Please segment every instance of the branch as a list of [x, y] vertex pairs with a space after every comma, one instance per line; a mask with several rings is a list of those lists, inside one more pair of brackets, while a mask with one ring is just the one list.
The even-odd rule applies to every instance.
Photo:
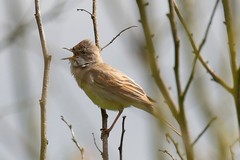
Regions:
[[174, 43], [175, 49], [175, 62], [174, 71], [176, 84], [177, 88], [177, 92], [179, 109], [178, 119], [177, 120], [179, 124], [182, 134], [182, 138], [185, 146], [187, 158], [189, 159], [193, 159], [194, 155], [194, 154], [193, 150], [191, 146], [190, 137], [187, 121], [186, 117], [185, 112], [184, 98], [181, 86], [180, 77], [180, 64], [179, 66], [180, 60], [180, 55], [179, 51], [180, 45], [180, 41], [178, 37], [177, 27], [176, 26], [175, 14], [174, 1], [172, 0], [168, 0], [170, 13], [168, 16], [170, 21], [172, 31], [172, 35]]
[[107, 47], [112, 43], [113, 43], [114, 40], [118, 37], [124, 32], [129, 29], [133, 28], [134, 27], [138, 27], [136, 26], [131, 26], [129, 27], [128, 27], [124, 29], [115, 36], [108, 44], [101, 48], [101, 50], [105, 49]]
[[202, 56], [200, 53], [198, 53], [198, 49], [197, 49], [195, 41], [194, 41], [192, 33], [190, 32], [180, 12], [176, 3], [174, 1], [174, 8], [178, 17], [184, 28], [186, 32], [192, 47], [194, 52], [196, 56], [198, 55], [198, 58], [201, 63], [203, 66], [212, 77], [214, 81], [221, 85], [221, 86], [229, 92], [232, 93], [232, 88], [226, 84], [226, 82], [219, 77], [211, 68], [206, 61]]
[[79, 150], [81, 155], [81, 159], [84, 160], [84, 148], [80, 147], [80, 146], [75, 137], [75, 136], [72, 125], [67, 122], [64, 118], [64, 116], [61, 116], [61, 120], [69, 127], [72, 137], [72, 140], [75, 144]]
[[152, 74], [153, 77], [158, 87], [167, 103], [169, 108], [171, 111], [174, 117], [177, 119], [178, 113], [176, 105], [173, 100], [169, 92], [168, 88], [164, 82], [160, 74], [160, 70], [158, 67], [156, 59], [156, 54], [155, 49], [153, 45], [152, 39], [152, 35], [150, 31], [150, 27], [149, 27], [145, 9], [146, 5], [143, 1], [144, 0], [137, 0], [137, 4], [139, 9], [141, 20], [142, 25], [145, 36], [146, 45], [147, 45], [150, 66]]
[[180, 58], [179, 60], [180, 54], [179, 50], [180, 46], [180, 41], [178, 36], [178, 32], [177, 30], [175, 17], [174, 10], [174, 5], [172, 0], [169, 0], [169, 7], [170, 13], [168, 14], [167, 15], [169, 19], [170, 22], [172, 35], [175, 48], [175, 64], [174, 68], [175, 78], [177, 88], [177, 92], [179, 104], [183, 103], [179, 101], [183, 101], [182, 96], [182, 92], [180, 78], [179, 72], [180, 68], [179, 64], [180, 62]]
[[97, 21], [96, 6], [96, 0], [93, 0], [92, 11], [92, 16], [91, 17], [93, 22], [93, 26], [95, 38], [95, 42], [96, 46], [100, 49], [99, 40], [98, 28]]
[[199, 134], [192, 144], [192, 148], [194, 146], [201, 137], [206, 131], [210, 126], [217, 118], [218, 117], [213, 117], [208, 123], [201, 133]]
[[239, 91], [240, 85], [240, 70], [238, 62], [239, 55], [237, 55], [236, 44], [235, 37], [236, 33], [234, 33], [233, 26], [233, 22], [230, 7], [229, 0], [222, 0], [223, 7], [224, 11], [225, 23], [227, 31], [228, 40], [229, 48], [229, 54], [231, 70], [232, 74], [233, 84], [232, 94], [234, 98], [235, 105], [237, 113], [238, 124], [238, 128], [240, 128], [240, 98], [239, 100], [240, 94], [240, 89]]
[[169, 155], [172, 160], [178, 160], [174, 158], [173, 157], [167, 150], [160, 150], [159, 148], [159, 151], [168, 155], [168, 157]]
[[193, 62], [193, 65], [191, 73], [185, 88], [183, 93], [183, 97], [184, 99], [190, 87], [192, 81], [194, 77], [195, 70], [197, 62], [198, 57], [199, 59], [199, 55], [201, 51], [201, 50], [205, 43], [207, 39], [208, 34], [210, 29], [211, 23], [212, 25], [213, 18], [217, 8], [217, 6], [219, 2], [219, 0], [216, 0], [216, 2], [213, 9], [210, 19], [205, 32], [203, 39], [198, 48], [198, 50]]
[[123, 116], [122, 127], [122, 132], [121, 136], [120, 145], [118, 148], [120, 157], [120, 160], [124, 159], [122, 157], [122, 152], [123, 142], [125, 131], [125, 122], [126, 116]]
[[92, 13], [84, 9], [77, 9], [77, 11], [81, 11], [85, 12], [91, 16], [92, 17], [93, 16]]
[[48, 142], [46, 132], [47, 134], [47, 124], [46, 111], [47, 97], [48, 91], [49, 75], [50, 69], [51, 55], [48, 54], [48, 53], [45, 36], [42, 24], [42, 20], [40, 10], [40, 0], [35, 0], [35, 18], [37, 23], [40, 39], [42, 48], [42, 52], [44, 61], [44, 71], [42, 89], [42, 93], [40, 101], [41, 123], [41, 143], [40, 156], [40, 160], [46, 160], [46, 156], [47, 146]]
[[102, 156], [103, 154], [103, 153], [98, 146], [96, 142], [96, 139], [94, 133], [92, 133], [94, 144], [97, 149], [101, 154]]
[[185, 160], [184, 159], [180, 151], [179, 144], [176, 142], [175, 141], [170, 134], [167, 133], [166, 136], [167, 141], [170, 143], [170, 141], [174, 144], [176, 151], [179, 156], [181, 160]]
[[[101, 109], [102, 121], [102, 135], [101, 133], [102, 144], [103, 148], [102, 155], [103, 160], [108, 160], [108, 136], [109, 134], [105, 132], [103, 132], [105, 130], [107, 130], [107, 121], [108, 117], [107, 113], [105, 109]], [[101, 50], [99, 44], [99, 39], [98, 28], [97, 21], [96, 4], [96, 0], [93, 0], [92, 7], [92, 13], [88, 12], [87, 10], [81, 9], [79, 10], [84, 11], [91, 15], [91, 20], [92, 18], [94, 32], [95, 42], [96, 46]]]
[[235, 160], [235, 156], [234, 152], [232, 148], [238, 141], [239, 143], [239, 138], [238, 138], [229, 146], [231, 157], [232, 160]]
[[229, 0], [222, 0], [224, 12], [226, 28], [227, 30], [228, 41], [230, 53], [230, 61], [232, 73], [233, 81], [236, 82], [238, 76], [237, 73], [238, 68], [237, 59], [236, 47], [234, 34], [233, 30], [232, 21], [232, 16], [231, 14]]

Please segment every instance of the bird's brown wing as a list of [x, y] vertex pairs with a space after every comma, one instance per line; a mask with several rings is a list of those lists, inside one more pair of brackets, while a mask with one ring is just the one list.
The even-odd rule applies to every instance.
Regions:
[[123, 74], [119, 71], [113, 68], [106, 64], [102, 64], [91, 70], [91, 71], [94, 76], [93, 78], [94, 82], [99, 88], [103, 89], [107, 92], [111, 93], [124, 99], [129, 100], [135, 102], [136, 100], [142, 103], [146, 104], [151, 105], [153, 100], [147, 96], [143, 89], [132, 80], [130, 78]]

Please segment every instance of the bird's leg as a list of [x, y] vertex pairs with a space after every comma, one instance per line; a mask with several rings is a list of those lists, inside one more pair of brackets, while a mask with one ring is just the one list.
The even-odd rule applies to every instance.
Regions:
[[113, 128], [119, 118], [123, 111], [124, 110], [119, 110], [119, 112], [115, 119], [114, 120], [111, 126], [109, 126], [111, 127], [105, 130], [101, 129], [102, 131], [103, 132], [107, 134], [111, 133], [110, 132]]

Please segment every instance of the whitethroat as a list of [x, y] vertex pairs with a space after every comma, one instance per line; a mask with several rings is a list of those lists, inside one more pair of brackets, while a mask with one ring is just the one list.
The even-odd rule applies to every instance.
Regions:
[[[136, 107], [149, 113], [160, 119], [160, 114], [158, 109], [155, 105], [155, 101], [148, 96], [147, 95], [142, 88], [131, 79], [124, 74], [107, 64], [103, 62], [99, 48], [89, 40], [83, 40], [72, 48], [70, 49], [65, 48], [73, 53], [73, 56], [61, 59], [64, 60], [69, 60], [71, 65], [71, 72], [75, 78], [79, 87], [83, 89], [87, 95], [95, 104], [103, 109], [114, 110], [118, 110], [119, 112], [109, 129], [106, 130], [109, 133], [117, 121], [123, 111], [123, 109], [132, 106]], [[177, 133], [179, 134], [168, 122], [164, 121], [169, 126]]]

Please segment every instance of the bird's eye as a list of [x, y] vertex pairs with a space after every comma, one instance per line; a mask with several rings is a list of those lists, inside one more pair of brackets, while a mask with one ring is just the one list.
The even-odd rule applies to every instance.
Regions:
[[81, 52], [82, 55], [86, 55], [88, 53], [86, 52]]

